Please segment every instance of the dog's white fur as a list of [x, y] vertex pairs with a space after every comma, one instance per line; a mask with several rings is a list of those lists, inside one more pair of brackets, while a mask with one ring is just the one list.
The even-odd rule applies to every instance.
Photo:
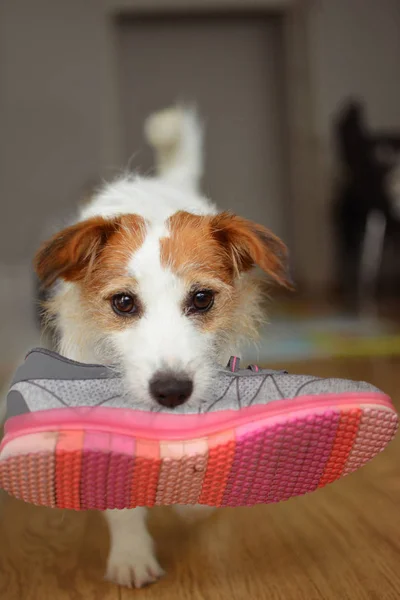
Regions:
[[[199, 193], [198, 184], [201, 173], [201, 153], [202, 133], [195, 112], [189, 109], [174, 108], [154, 115], [146, 122], [146, 130], [155, 148], [160, 175], [153, 180], [129, 175], [109, 184], [97, 194], [93, 200], [81, 210], [78, 221], [82, 221], [98, 216], [108, 218], [129, 214], [141, 215], [148, 223], [144, 243], [132, 255], [127, 272], [134, 277], [140, 290], [140, 296], [146, 307], [146, 317], [132, 326], [105, 336], [101, 332], [91, 329], [85, 313], [81, 311], [80, 289], [73, 283], [61, 282], [56, 293], [57, 311], [57, 326], [61, 334], [59, 351], [63, 354], [81, 362], [111, 362], [120, 364], [128, 380], [130, 390], [149, 408], [155, 404], [149, 393], [148, 385], [152, 376], [162, 368], [186, 373], [194, 382], [194, 391], [188, 402], [196, 404], [210, 380], [210, 374], [216, 359], [228, 360], [229, 356], [216, 355], [215, 335], [202, 332], [182, 314], [181, 304], [186, 292], [182, 281], [169, 269], [162, 266], [160, 259], [160, 239], [169, 236], [166, 220], [180, 210], [199, 215], [214, 215], [218, 212], [216, 207]], [[228, 350], [235, 350], [232, 339]]]
[[[57, 325], [61, 333], [59, 352], [73, 359], [88, 362], [103, 362], [118, 357], [137, 397], [148, 398], [149, 408], [154, 402], [149, 396], [148, 381], [156, 371], [165, 366], [182, 370], [194, 377], [194, 391], [189, 402], [196, 403], [208, 381], [209, 372], [216, 357], [212, 349], [212, 339], [195, 329], [181, 313], [180, 304], [185, 291], [180, 281], [171, 271], [162, 268], [160, 261], [160, 238], [168, 236], [165, 222], [171, 215], [183, 210], [197, 215], [217, 214], [217, 208], [200, 194], [198, 186], [202, 171], [202, 132], [195, 111], [178, 107], [158, 113], [150, 117], [145, 125], [146, 136], [155, 149], [159, 175], [155, 180], [128, 175], [108, 185], [96, 195], [92, 201], [81, 210], [79, 221], [98, 216], [109, 218], [123, 214], [142, 215], [150, 225], [143, 244], [130, 260], [129, 270], [138, 282], [146, 308], [147, 317], [134, 326], [113, 334], [105, 340], [97, 338], [97, 332], [88, 331], [84, 313], [79, 319], [79, 290], [74, 284], [63, 282], [59, 284], [57, 295], [65, 300], [58, 303]], [[111, 547], [108, 559], [106, 578], [121, 585], [140, 587], [154, 581], [164, 574], [155, 557], [152, 540], [146, 528], [147, 511], [144, 507], [130, 510], [104, 512], [110, 528]], [[189, 517], [199, 514], [199, 508], [194, 508]], [[226, 355], [217, 357], [224, 361], [230, 358]]]
[[[152, 179], [129, 175], [105, 186], [80, 212], [77, 222], [98, 216], [108, 219], [121, 215], [140, 215], [145, 221], [144, 241], [131, 255], [126, 274], [134, 279], [146, 308], [145, 315], [128, 326], [110, 331], [101, 331], [88, 317], [82, 306], [80, 286], [73, 282], [59, 281], [54, 288], [53, 311], [60, 340], [58, 350], [67, 357], [84, 362], [112, 363], [120, 365], [130, 390], [150, 408], [155, 404], [149, 393], [149, 381], [156, 372], [165, 368], [185, 373], [193, 380], [194, 388], [188, 403], [197, 403], [215, 372], [215, 363], [227, 361], [231, 353], [237, 351], [241, 339], [251, 335], [262, 317], [259, 286], [251, 283], [252, 272], [237, 277], [235, 287], [246, 286], [241, 306], [237, 305], [238, 314], [230, 331], [208, 332], [197, 327], [182, 311], [182, 303], [186, 293], [184, 282], [168, 266], [162, 265], [160, 257], [160, 239], [171, 235], [166, 223], [168, 218], [180, 211], [205, 216], [218, 214], [217, 208], [199, 193], [199, 181], [202, 174], [202, 132], [195, 111], [177, 107], [151, 116], [145, 124], [146, 134], [156, 153], [158, 176]], [[121, 585], [140, 587], [159, 578], [164, 573], [156, 559], [151, 538], [146, 527], [147, 509], [137, 508], [133, 510], [105, 511], [110, 530], [111, 545], [106, 574], [107, 578]]]

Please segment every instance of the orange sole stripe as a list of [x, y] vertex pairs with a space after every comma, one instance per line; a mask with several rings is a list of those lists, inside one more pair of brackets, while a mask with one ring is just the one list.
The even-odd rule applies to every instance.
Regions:
[[199, 503], [211, 506], [220, 506], [224, 496], [226, 485], [230, 472], [234, 456], [236, 443], [234, 430], [221, 433], [214, 436], [210, 436], [208, 440], [209, 450], [207, 467], [199, 500]]
[[355, 409], [342, 413], [341, 415], [331, 453], [318, 486], [322, 487], [337, 480], [341, 476], [357, 436], [362, 413], [362, 409]]
[[156, 497], [157, 486], [161, 464], [159, 443], [155, 441], [147, 441], [138, 439], [136, 442], [135, 457], [133, 471], [131, 490], [130, 503], [130, 507], [141, 506], [154, 506]]
[[56, 449], [56, 463], [55, 472], [56, 494], [56, 503], [59, 508], [63, 508], [79, 510], [81, 507], [81, 498], [80, 489], [82, 465], [82, 451], [85, 433], [82, 431], [61, 431], [59, 434]]

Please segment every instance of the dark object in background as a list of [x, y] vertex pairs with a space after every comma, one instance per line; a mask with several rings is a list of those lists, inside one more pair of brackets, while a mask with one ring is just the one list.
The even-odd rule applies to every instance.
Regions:
[[400, 136], [383, 134], [378, 135], [369, 133], [365, 120], [363, 106], [358, 102], [349, 102], [341, 112], [334, 126], [338, 152], [343, 172], [335, 197], [334, 212], [335, 237], [337, 246], [337, 279], [340, 290], [348, 300], [355, 302], [366, 293], [372, 292], [380, 271], [383, 247], [386, 234], [399, 229], [399, 217], [394, 210], [393, 203], [387, 179], [400, 159]]

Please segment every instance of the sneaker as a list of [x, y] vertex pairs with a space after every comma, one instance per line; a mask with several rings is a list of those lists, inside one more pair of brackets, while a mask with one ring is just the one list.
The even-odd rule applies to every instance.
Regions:
[[371, 384], [342, 379], [321, 378], [259, 368], [255, 365], [241, 370], [238, 357], [232, 357], [226, 369], [221, 368], [209, 394], [199, 406], [191, 407], [190, 402], [172, 410], [154, 405], [154, 411], [145, 411], [138, 402], [124, 392], [122, 379], [106, 366], [81, 364], [46, 350], [34, 349], [17, 372], [8, 395], [5, 435], [0, 447], [0, 486], [13, 496], [35, 504], [68, 509], [119, 509], [146, 506], [180, 504], [202, 504], [212, 506], [244, 506], [281, 501], [316, 490], [358, 469], [384, 449], [396, 434], [398, 417], [389, 397]]

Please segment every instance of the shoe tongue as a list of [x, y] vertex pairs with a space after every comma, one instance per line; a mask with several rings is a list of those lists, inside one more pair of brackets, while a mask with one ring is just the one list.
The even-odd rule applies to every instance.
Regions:
[[240, 358], [235, 356], [231, 356], [229, 360], [227, 365], [227, 369], [232, 372], [236, 372], [239, 371], [240, 367]]

